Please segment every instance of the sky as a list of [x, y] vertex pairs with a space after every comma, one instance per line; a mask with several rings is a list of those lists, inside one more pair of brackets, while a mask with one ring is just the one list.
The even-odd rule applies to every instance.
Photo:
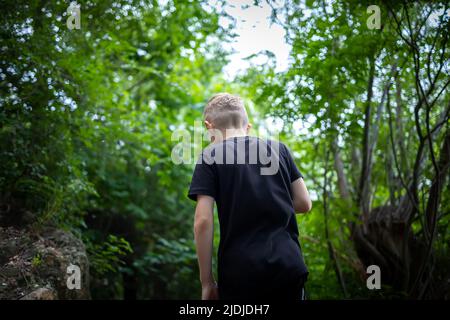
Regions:
[[[260, 51], [267, 50], [275, 54], [277, 63], [276, 67], [276, 71], [285, 71], [288, 67], [288, 59], [290, 50], [290, 46], [285, 41], [285, 32], [283, 28], [277, 24], [272, 24], [270, 20], [271, 8], [264, 0], [259, 6], [255, 6], [253, 0], [228, 0], [224, 10], [236, 19], [236, 25], [234, 31], [237, 35], [231, 43], [223, 45], [228, 49], [235, 51], [230, 57], [230, 63], [225, 67], [224, 72], [226, 77], [231, 79], [240, 71], [249, 67], [249, 62], [243, 59], [251, 55], [259, 53]], [[230, 21], [225, 17], [221, 17], [219, 23], [224, 27], [228, 25]], [[264, 64], [265, 60], [262, 56], [261, 59], [254, 59], [253, 62]]]

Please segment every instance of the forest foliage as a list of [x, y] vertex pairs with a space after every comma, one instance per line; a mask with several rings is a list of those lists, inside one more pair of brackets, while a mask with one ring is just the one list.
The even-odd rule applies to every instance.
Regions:
[[[192, 233], [194, 204], [186, 196], [194, 164], [173, 164], [174, 132], [178, 129], [194, 130], [195, 121], [201, 120], [203, 105], [214, 92], [229, 91], [243, 96], [256, 129], [280, 127], [280, 139], [290, 147], [314, 199], [312, 213], [298, 217], [302, 247], [310, 273], [307, 289], [311, 299], [342, 298], [448, 298], [450, 293], [449, 200], [448, 174], [450, 162], [449, 99], [449, 10], [447, 1], [302, 1], [264, 2], [272, 6], [272, 22], [286, 29], [286, 41], [292, 46], [288, 70], [276, 73], [274, 55], [263, 51], [268, 63], [254, 64], [231, 81], [221, 74], [231, 54], [223, 44], [233, 40], [235, 20], [224, 11], [227, 2], [189, 1], [185, 0], [151, 1], [119, 0], [82, 2], [82, 28], [70, 31], [66, 26], [68, 1], [2, 1], [0, 57], [0, 224], [37, 229], [52, 225], [72, 231], [86, 243], [91, 266], [91, 289], [93, 298], [117, 299], [124, 298], [199, 298], [200, 287]], [[381, 266], [383, 290], [371, 291], [366, 288], [366, 266], [373, 264]], [[373, 3], [381, 8], [381, 29], [367, 28], [367, 7]], [[225, 17], [232, 22], [225, 28], [219, 21]]]

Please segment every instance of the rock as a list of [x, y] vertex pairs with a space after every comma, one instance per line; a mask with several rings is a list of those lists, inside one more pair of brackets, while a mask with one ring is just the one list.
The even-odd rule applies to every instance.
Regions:
[[[90, 299], [89, 282], [89, 263], [83, 242], [69, 232], [53, 228], [46, 229], [38, 234], [25, 229], [16, 229], [12, 227], [4, 228], [0, 227], [0, 299]], [[76, 268], [79, 273], [79, 280], [80, 288], [69, 286], [67, 281], [78, 275], [73, 275], [73, 270], [67, 267]]]
[[54, 290], [47, 288], [40, 288], [38, 289], [33, 291], [22, 298], [19, 300], [56, 300], [57, 298], [56, 292]]

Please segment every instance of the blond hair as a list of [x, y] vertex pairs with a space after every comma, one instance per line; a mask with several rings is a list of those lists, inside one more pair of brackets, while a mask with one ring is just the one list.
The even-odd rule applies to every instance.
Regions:
[[238, 129], [242, 128], [248, 124], [248, 117], [244, 105], [243, 100], [238, 96], [227, 93], [218, 93], [209, 100], [204, 111], [204, 118], [213, 124], [216, 129], [224, 130], [233, 128]]

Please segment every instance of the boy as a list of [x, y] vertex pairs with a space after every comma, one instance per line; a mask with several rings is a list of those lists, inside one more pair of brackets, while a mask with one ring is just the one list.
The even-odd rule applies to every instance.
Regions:
[[[202, 299], [303, 299], [304, 295], [303, 287], [308, 272], [303, 260], [298, 237], [298, 229], [295, 217], [295, 212], [306, 213], [311, 209], [311, 201], [301, 174], [297, 168], [287, 148], [281, 142], [265, 141], [247, 135], [251, 126], [242, 100], [238, 97], [227, 93], [216, 94], [209, 101], [204, 112], [204, 122], [211, 136], [212, 144], [205, 148], [195, 168], [188, 196], [197, 202], [195, 213], [194, 230], [202, 289]], [[218, 286], [213, 278], [212, 267], [213, 237], [213, 215], [214, 201], [217, 205], [220, 228], [220, 241], [218, 251]]]

